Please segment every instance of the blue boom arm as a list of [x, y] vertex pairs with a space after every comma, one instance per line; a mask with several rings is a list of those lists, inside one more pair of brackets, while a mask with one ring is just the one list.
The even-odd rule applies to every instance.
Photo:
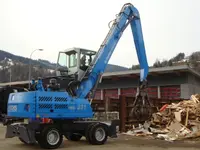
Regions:
[[131, 4], [125, 4], [122, 8], [111, 28], [107, 36], [101, 46], [98, 52], [91, 68], [89, 72], [89, 74], [88, 79], [81, 83], [77, 91], [76, 90], [77, 96], [77, 97], [84, 98], [85, 98], [98, 81], [98, 80], [103, 73], [114, 50], [119, 40], [127, 26], [130, 24], [136, 49], [137, 53], [137, 55], [141, 70], [140, 73], [140, 82], [146, 81], [147, 75], [149, 70], [148, 65], [143, 37], [141, 24], [140, 17], [138, 10]]

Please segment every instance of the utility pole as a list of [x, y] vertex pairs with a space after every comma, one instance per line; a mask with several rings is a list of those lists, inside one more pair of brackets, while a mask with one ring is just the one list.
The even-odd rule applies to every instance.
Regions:
[[30, 90], [31, 80], [31, 57], [34, 52], [38, 50], [39, 51], [43, 51], [43, 49], [37, 49], [33, 51], [32, 52], [30, 56], [29, 63], [29, 80], [28, 78], [29, 82], [29, 88]]
[[9, 71], [10, 75], [9, 73], [10, 77], [10, 80], [9, 78], [10, 85], [11, 87], [12, 77], [12, 68], [10, 66]]

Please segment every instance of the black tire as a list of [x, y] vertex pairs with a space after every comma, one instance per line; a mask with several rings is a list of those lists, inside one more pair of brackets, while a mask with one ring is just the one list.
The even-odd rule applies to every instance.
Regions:
[[[47, 125], [47, 126], [43, 128], [37, 140], [38, 140], [38, 142], [41, 148], [50, 149], [55, 149], [59, 148], [63, 141], [63, 135], [60, 133], [59, 128], [53, 125]], [[54, 135], [56, 135], [58, 139], [57, 140], [55, 143], [50, 143], [48, 140], [49, 133], [52, 133], [50, 132], [54, 132]]]
[[80, 140], [82, 137], [82, 135], [74, 133], [69, 133], [65, 135], [66, 139], [67, 139], [71, 141], [80, 141]]
[[[106, 125], [105, 125], [101, 123], [99, 123], [92, 125], [92, 126], [89, 131], [89, 135], [90, 143], [94, 145], [102, 145], [106, 142], [108, 137], [108, 133]], [[98, 130], [99, 130], [103, 133], [101, 133], [102, 138], [100, 139], [98, 139], [95, 135]]]
[[90, 123], [85, 131], [85, 137], [87, 141], [91, 144], [93, 144], [91, 142], [90, 135], [90, 131], [93, 125], [95, 125], [93, 122], [91, 125]]

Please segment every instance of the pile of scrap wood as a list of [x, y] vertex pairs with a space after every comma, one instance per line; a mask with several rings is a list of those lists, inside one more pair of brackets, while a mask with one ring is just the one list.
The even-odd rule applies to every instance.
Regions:
[[156, 135], [156, 138], [161, 138], [170, 141], [183, 139], [190, 138], [199, 137], [200, 135], [200, 95], [196, 94], [191, 96], [190, 100], [184, 100], [178, 103], [167, 104], [162, 107], [159, 111], [159, 112], [153, 114], [151, 120], [143, 125], [139, 125], [139, 127], [135, 128], [131, 131], [128, 131], [128, 134], [132, 134], [137, 136], [140, 135]]
[[102, 121], [108, 121], [115, 120], [119, 119], [119, 112], [112, 111], [114, 112], [95, 112], [94, 115], [93, 119], [95, 120]]

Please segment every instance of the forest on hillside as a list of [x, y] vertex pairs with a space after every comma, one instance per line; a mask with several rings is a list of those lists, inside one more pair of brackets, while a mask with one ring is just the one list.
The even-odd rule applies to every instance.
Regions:
[[[195, 69], [196, 71], [200, 72], [200, 62], [199, 64], [200, 58], [200, 51], [195, 51], [197, 52], [193, 52], [191, 55], [187, 56], [183, 53], [181, 52], [177, 54], [177, 55], [172, 58], [168, 60], [167, 59], [161, 60], [157, 59], [152, 66], [149, 67], [153, 68], [164, 67], [171, 66], [180, 65], [184, 64], [190, 66], [190, 67]], [[139, 65], [132, 65], [131, 69], [138, 69], [140, 68]]]

